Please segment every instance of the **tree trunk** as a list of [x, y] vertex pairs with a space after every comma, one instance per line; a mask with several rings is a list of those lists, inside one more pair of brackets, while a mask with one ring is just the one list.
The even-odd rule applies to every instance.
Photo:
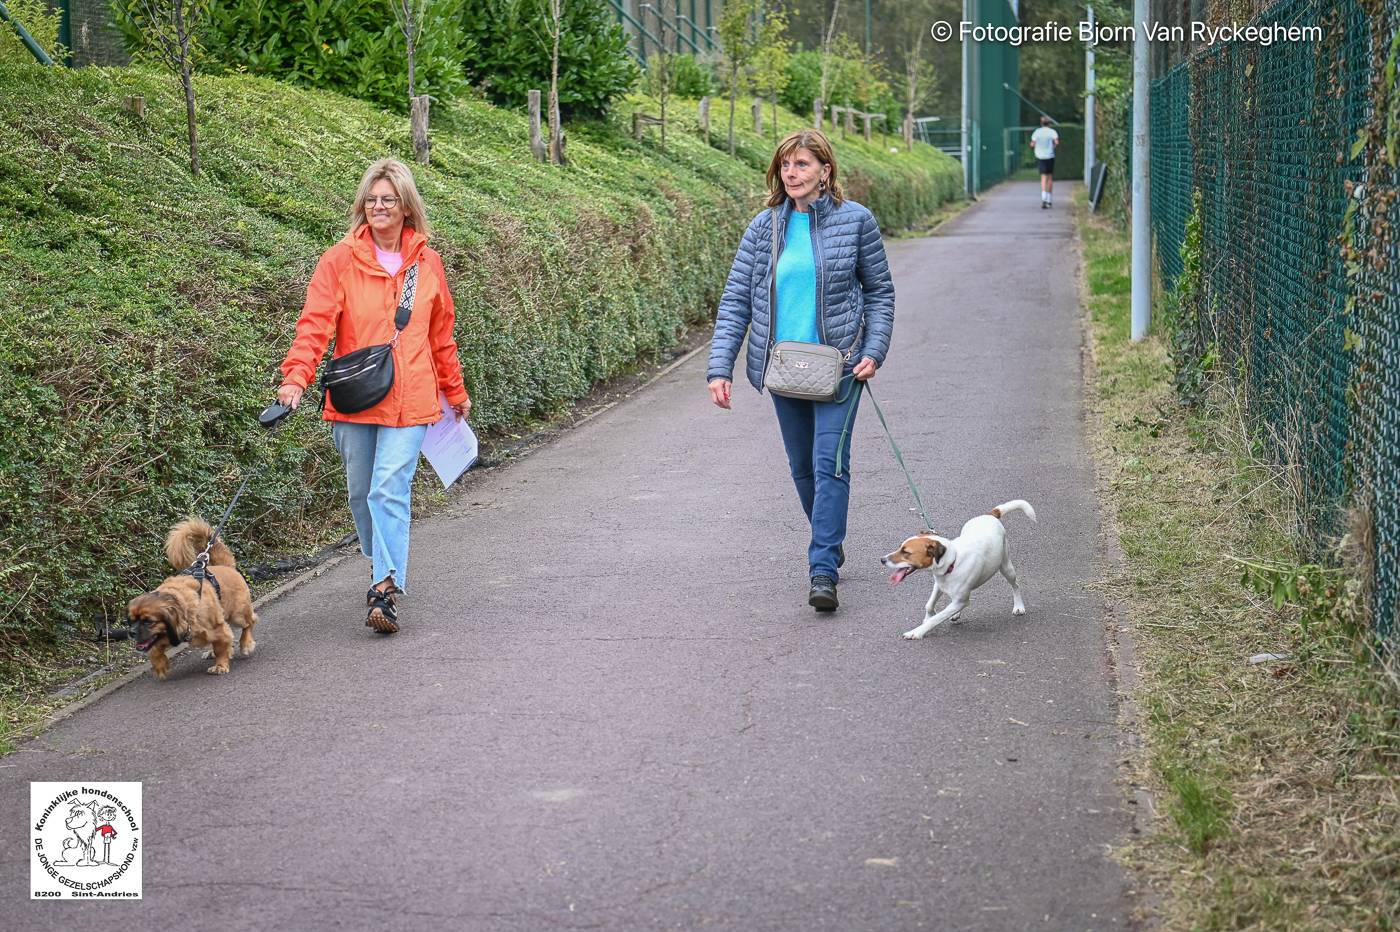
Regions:
[[192, 175], [196, 177], [200, 176], [199, 155], [195, 109], [195, 94], [192, 82], [191, 69], [188, 56], [185, 56], [182, 66], [182, 81], [185, 99], [188, 134], [188, 140]]
[[562, 164], [563, 160], [558, 98], [558, 68], [560, 35], [562, 31], [561, 19], [562, 21], [561, 0], [553, 0], [553, 18], [554, 22], [551, 70], [551, 82], [549, 100], [550, 161], [555, 165]]
[[733, 69], [731, 85], [731, 93], [729, 103], [728, 140], [728, 151], [731, 158], [735, 153], [735, 119], [737, 103], [737, 75], [738, 71], [737, 66]]
[[[411, 106], [416, 96], [415, 79], [415, 58], [417, 33], [420, 26], [415, 19], [412, 0], [405, 4], [405, 22], [407, 27], [405, 31], [408, 71], [408, 87]], [[426, 164], [426, 157], [420, 157], [420, 161]]]
[[192, 82], [192, 68], [189, 51], [191, 37], [190, 28], [184, 21], [184, 0], [176, 0], [174, 7], [176, 35], [179, 51], [181, 77], [186, 106], [187, 125], [192, 175], [197, 178], [200, 174], [196, 119], [195, 114], [195, 95]]

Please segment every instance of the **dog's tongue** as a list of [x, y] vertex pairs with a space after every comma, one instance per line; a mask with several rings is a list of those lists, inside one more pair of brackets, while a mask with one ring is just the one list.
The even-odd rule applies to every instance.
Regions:
[[899, 584], [911, 571], [908, 567], [902, 567], [889, 576], [891, 584]]

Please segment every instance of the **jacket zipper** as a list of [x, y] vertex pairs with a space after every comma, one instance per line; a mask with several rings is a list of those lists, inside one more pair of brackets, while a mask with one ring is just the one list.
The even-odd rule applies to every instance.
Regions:
[[[766, 373], [772, 359], [773, 351], [776, 345], [776, 325], [777, 321], [776, 290], [776, 266], [778, 258], [776, 251], [780, 250], [785, 238], [785, 229], [775, 238], [770, 227], [769, 239], [770, 249], [773, 253], [770, 257], [770, 269], [769, 298], [770, 308], [769, 335], [765, 355], [762, 381], [766, 381]], [[770, 209], [770, 225], [777, 224], [778, 211]]]
[[406, 274], [403, 265], [398, 272], [405, 275], [401, 286], [399, 282], [399, 275], [395, 276], [391, 293], [394, 297], [391, 311], [391, 324], [397, 333], [391, 340], [390, 352], [394, 362], [395, 370], [395, 377], [394, 382], [390, 387], [390, 396], [395, 398], [397, 409], [394, 416], [395, 423], [403, 421], [403, 396], [402, 391], [395, 391], [401, 388], [400, 384], [401, 376], [405, 371], [398, 351], [399, 337], [396, 320], [397, 309], [402, 300], [403, 296], [401, 289], [406, 289]]
[[810, 210], [811, 216], [810, 221], [812, 245], [816, 267], [817, 301], [816, 311], [820, 340], [823, 345], [827, 344], [824, 318], [825, 314], [825, 302], [824, 298], [825, 284], [825, 270], [821, 254], [817, 205], [814, 201]]

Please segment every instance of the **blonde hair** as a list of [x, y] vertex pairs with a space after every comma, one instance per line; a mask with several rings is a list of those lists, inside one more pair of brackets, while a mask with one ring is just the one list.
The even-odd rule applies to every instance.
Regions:
[[767, 207], [778, 207], [786, 201], [787, 195], [781, 179], [782, 162], [799, 148], [806, 148], [824, 165], [830, 168], [824, 191], [832, 197], [834, 204], [841, 205], [845, 196], [838, 179], [837, 165], [831, 143], [821, 131], [809, 128], [792, 133], [782, 140], [775, 152], [768, 168], [766, 176], [769, 192]]
[[413, 227], [425, 240], [432, 235], [424, 203], [417, 189], [413, 174], [407, 165], [395, 158], [383, 158], [371, 164], [363, 176], [357, 189], [350, 214], [351, 220], [349, 231], [352, 235], [367, 222], [365, 203], [374, 184], [381, 180], [387, 180], [393, 186], [403, 208], [405, 225]]

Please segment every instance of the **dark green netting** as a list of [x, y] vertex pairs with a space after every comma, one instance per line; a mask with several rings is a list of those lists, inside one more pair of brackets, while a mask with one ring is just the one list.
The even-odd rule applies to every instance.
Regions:
[[1384, 68], [1376, 49], [1388, 47], [1400, 14], [1400, 0], [1384, 0], [1385, 17], [1372, 21], [1357, 0], [1284, 0], [1260, 15], [1255, 22], [1321, 25], [1322, 42], [1232, 43], [1198, 51], [1152, 83], [1151, 208], [1157, 256], [1165, 283], [1172, 285], [1183, 268], [1179, 252], [1194, 190], [1202, 193], [1202, 326], [1218, 348], [1221, 366], [1244, 384], [1249, 405], [1281, 462], [1297, 464], [1297, 481], [1310, 531], [1317, 540], [1346, 531], [1345, 509], [1355, 503], [1372, 510], [1375, 535], [1377, 624], [1383, 634], [1393, 631], [1400, 585], [1400, 445], [1400, 280], [1393, 238], [1384, 244], [1380, 258], [1347, 272], [1341, 243], [1349, 203], [1356, 203], [1352, 239], [1367, 247], [1373, 221], [1397, 222], [1395, 201], [1347, 197], [1348, 184], [1364, 180], [1364, 155], [1352, 157], [1352, 144], [1372, 116], [1372, 78]]
[[[1005, 131], [1019, 124], [1020, 101], [1015, 92], [1020, 89], [1019, 66], [1019, 47], [1004, 42], [973, 42], [973, 78], [970, 97], [970, 133], [974, 137], [978, 189], [983, 190], [1002, 180], [1009, 174], [1007, 166], [1015, 164], [1019, 153], [1008, 150], [1009, 134]], [[1010, 27], [1019, 22], [1006, 0], [978, 0], [972, 4], [972, 22], [993, 27]]]

